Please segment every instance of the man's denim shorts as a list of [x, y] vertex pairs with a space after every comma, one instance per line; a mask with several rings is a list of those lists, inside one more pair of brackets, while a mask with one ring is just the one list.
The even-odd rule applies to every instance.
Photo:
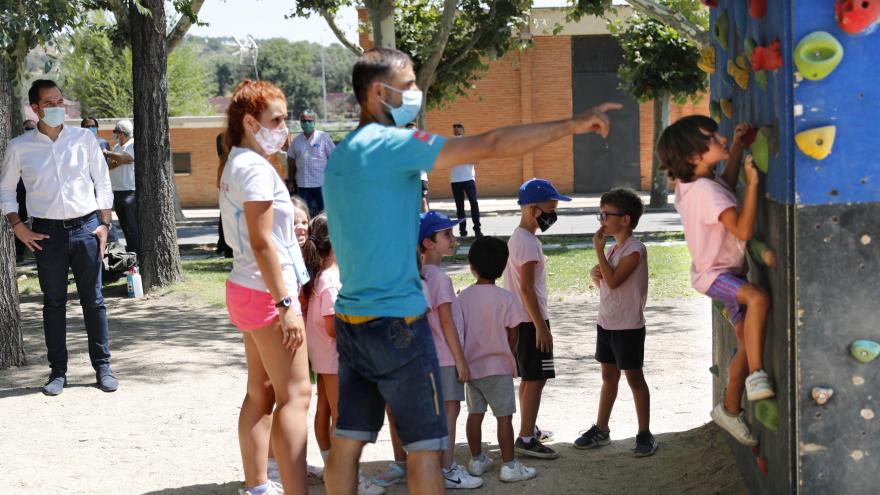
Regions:
[[384, 420], [386, 403], [390, 406], [402, 444], [407, 451], [443, 450], [448, 447], [448, 437], [438, 362], [430, 328], [424, 315], [414, 319], [389, 317], [373, 319], [362, 323], [348, 323], [341, 314], [336, 316], [337, 349], [339, 354], [339, 409], [335, 432], [335, 436], [366, 442], [375, 442]]

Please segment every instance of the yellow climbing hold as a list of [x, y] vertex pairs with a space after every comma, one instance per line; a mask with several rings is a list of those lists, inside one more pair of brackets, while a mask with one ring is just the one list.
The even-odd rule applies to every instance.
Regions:
[[716, 69], [716, 59], [715, 48], [712, 46], [707, 46], [701, 50], [700, 54], [700, 58], [698, 62], [698, 67], [703, 71], [709, 74], [714, 74]]
[[722, 98], [719, 102], [722, 112], [728, 119], [732, 118], [733, 107], [732, 106], [733, 104], [731, 99]]
[[800, 132], [795, 136], [795, 140], [798, 147], [803, 153], [817, 160], [823, 160], [831, 153], [836, 133], [836, 127], [831, 125]]
[[727, 73], [732, 77], [733, 77], [737, 85], [743, 90], [748, 90], [749, 82], [749, 72], [747, 68], [745, 56], [741, 55], [735, 60], [728, 60], [727, 65]]

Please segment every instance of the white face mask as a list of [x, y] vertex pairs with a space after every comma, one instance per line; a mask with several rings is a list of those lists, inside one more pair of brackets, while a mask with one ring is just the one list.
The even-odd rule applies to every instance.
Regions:
[[44, 115], [41, 120], [50, 127], [57, 127], [63, 124], [65, 117], [65, 111], [64, 107], [48, 107], [44, 109]]
[[265, 127], [261, 126], [260, 130], [255, 135], [256, 140], [263, 150], [265, 154], [270, 155], [275, 153], [282, 149], [283, 146], [286, 142], [288, 134], [288, 130], [286, 126], [278, 129], [271, 130]]

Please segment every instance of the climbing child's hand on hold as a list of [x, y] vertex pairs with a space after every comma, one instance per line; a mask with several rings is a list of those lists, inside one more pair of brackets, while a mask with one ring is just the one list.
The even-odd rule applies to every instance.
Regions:
[[747, 186], [757, 186], [759, 179], [758, 172], [754, 164], [752, 156], [748, 155], [744, 162], [744, 172]]

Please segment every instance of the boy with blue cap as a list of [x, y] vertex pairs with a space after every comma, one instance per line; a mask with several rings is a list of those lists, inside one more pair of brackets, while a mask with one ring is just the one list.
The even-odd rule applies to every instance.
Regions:
[[521, 222], [508, 240], [509, 256], [504, 275], [504, 286], [519, 297], [529, 319], [520, 325], [519, 337], [515, 354], [518, 371], [521, 381], [519, 391], [521, 423], [519, 436], [514, 445], [518, 453], [538, 458], [553, 459], [558, 458], [558, 453], [541, 442], [553, 438], [548, 432], [541, 432], [536, 423], [543, 388], [547, 379], [555, 378], [552, 335], [550, 331], [547, 290], [546, 260], [541, 243], [535, 234], [538, 229], [544, 232], [557, 221], [556, 209], [559, 201], [571, 201], [569, 197], [560, 194], [550, 181], [534, 178], [523, 183], [519, 190], [518, 203], [521, 207]]

